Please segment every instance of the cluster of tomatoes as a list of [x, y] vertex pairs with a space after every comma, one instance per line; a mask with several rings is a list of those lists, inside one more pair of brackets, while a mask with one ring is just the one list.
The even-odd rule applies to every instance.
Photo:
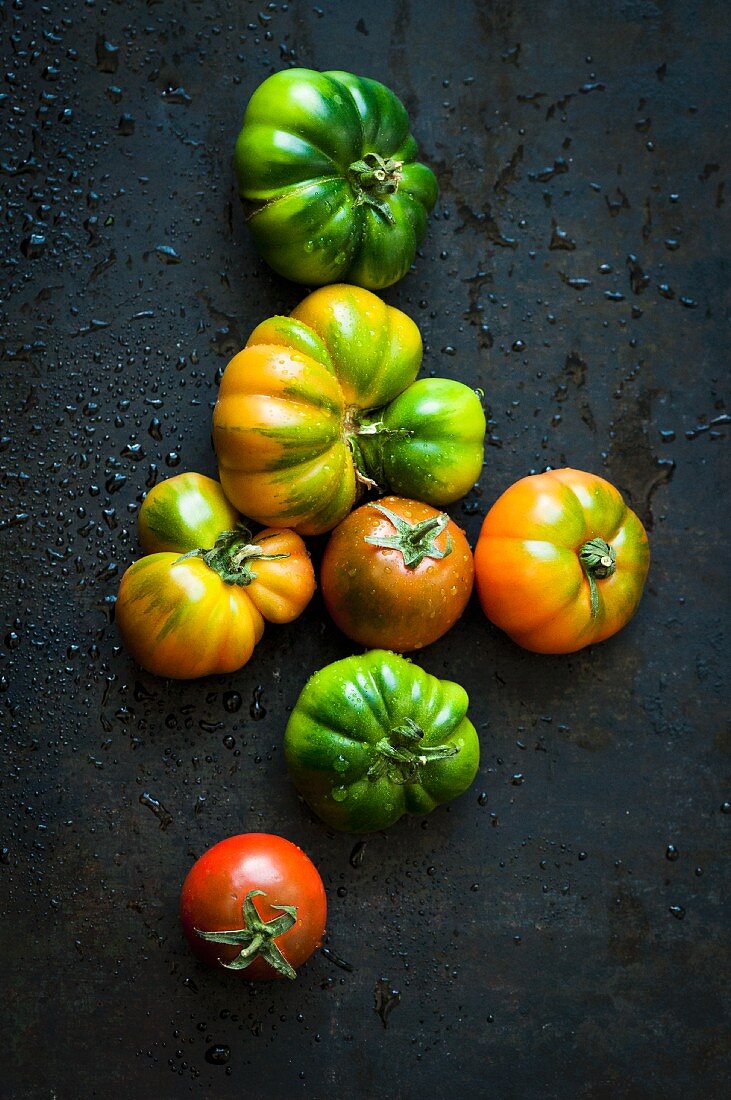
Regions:
[[[487, 514], [473, 555], [464, 533], [443, 509], [471, 489], [483, 468], [485, 418], [477, 393], [453, 379], [419, 378], [422, 340], [414, 321], [367, 290], [391, 284], [408, 270], [437, 194], [434, 176], [419, 162], [404, 108], [390, 90], [365, 77], [292, 69], [265, 80], [249, 102], [234, 161], [256, 243], [273, 268], [300, 282], [319, 285], [289, 316], [265, 319], [224, 371], [212, 422], [221, 483], [193, 472], [174, 477], [152, 489], [139, 512], [139, 534], [146, 555], [128, 569], [121, 581], [115, 615], [125, 644], [137, 663], [161, 677], [188, 678], [235, 671], [250, 660], [266, 624], [290, 622], [302, 613], [315, 591], [315, 574], [302, 536], [329, 533], [319, 576], [325, 606], [342, 632], [369, 651], [323, 668], [306, 683], [285, 730], [285, 755], [292, 780], [312, 809], [333, 828], [358, 832], [386, 828], [406, 812], [423, 813], [467, 790], [478, 769], [479, 743], [461, 686], [434, 678], [399, 655], [432, 644], [457, 623], [475, 585], [485, 615], [520, 645], [538, 653], [568, 653], [610, 637], [630, 619], [639, 603], [650, 559], [646, 532], [614, 486], [595, 475], [565, 468], [523, 478], [504, 492]], [[248, 834], [223, 840], [195, 863], [182, 889], [181, 914], [187, 938], [203, 960], [253, 977], [292, 976], [323, 936], [327, 905], [321, 879], [308, 857], [289, 841], [265, 834]], [[252, 535], [242, 515], [264, 528]]]

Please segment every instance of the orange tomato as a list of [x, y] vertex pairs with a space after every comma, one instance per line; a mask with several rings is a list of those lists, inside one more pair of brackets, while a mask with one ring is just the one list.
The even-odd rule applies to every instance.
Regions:
[[521, 646], [535, 652], [556, 654], [574, 651], [612, 636], [630, 620], [640, 602], [650, 558], [647, 536], [641, 521], [627, 506], [616, 488], [599, 476], [571, 469], [561, 469], [523, 478], [508, 489], [491, 508], [484, 521], [475, 552], [476, 587], [485, 615]]
[[291, 622], [300, 616], [314, 594], [316, 583], [312, 563], [302, 538], [290, 529], [277, 529], [267, 528], [252, 538], [251, 545], [262, 550], [262, 556], [250, 558], [248, 565], [252, 580], [246, 591], [258, 610], [267, 621], [281, 624]]

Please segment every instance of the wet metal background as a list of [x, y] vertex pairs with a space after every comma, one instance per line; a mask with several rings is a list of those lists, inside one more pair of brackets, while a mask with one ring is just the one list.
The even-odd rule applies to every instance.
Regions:
[[[3, 1094], [10, 1097], [237, 1096], [483, 1096], [533, 1098], [720, 1096], [725, 1048], [723, 862], [731, 820], [722, 688], [722, 611], [729, 565], [719, 546], [726, 495], [722, 243], [728, 205], [723, 169], [728, 113], [723, 87], [727, 4], [504, 0], [457, 4], [378, 0], [271, 3], [4, 0], [0, 3], [2, 507], [2, 842]], [[366, 839], [331, 834], [301, 806], [285, 774], [281, 744], [287, 715], [310, 672], [352, 651], [316, 599], [298, 624], [269, 628], [250, 665], [234, 676], [187, 684], [162, 682], [137, 670], [119, 647], [112, 605], [120, 574], [137, 555], [136, 513], [147, 487], [177, 471], [215, 472], [208, 426], [221, 370], [260, 319], [293, 308], [305, 291], [272, 275], [254, 254], [231, 181], [230, 154], [247, 96], [270, 71], [290, 64], [350, 70], [382, 79], [402, 97], [443, 191], [414, 271], [384, 297], [416, 318], [425, 338], [424, 370], [482, 388], [491, 422], [480, 487], [452, 511], [474, 543], [486, 508], [513, 480], [549, 465], [570, 464], [608, 476], [649, 527], [654, 561], [638, 617], [614, 640], [571, 657], [549, 659], [524, 653], [486, 623], [474, 602], [456, 629], [417, 660], [468, 688], [484, 751], [476, 785], [453, 805]], [[320, 866], [331, 902], [327, 945], [292, 983], [258, 986], [206, 971], [190, 956], [177, 927], [178, 888], [194, 857], [225, 835], [250, 830], [276, 831], [298, 842]]]

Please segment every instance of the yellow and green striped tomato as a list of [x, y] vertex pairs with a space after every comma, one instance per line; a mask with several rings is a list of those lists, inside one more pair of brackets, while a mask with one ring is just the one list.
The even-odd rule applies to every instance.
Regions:
[[125, 572], [120, 585], [116, 606], [116, 619], [125, 646], [138, 665], [159, 676], [184, 679], [235, 671], [248, 662], [263, 632], [264, 620], [244, 588], [227, 583], [199, 557], [181, 558], [175, 553], [156, 553], [139, 559]]
[[426, 229], [427, 217], [436, 202], [438, 187], [432, 170], [417, 161], [418, 150], [405, 108], [393, 92], [377, 81], [343, 72], [325, 72], [296, 68], [274, 73], [257, 88], [248, 104], [233, 157], [239, 190], [250, 209], [248, 223], [259, 251], [273, 269], [291, 280], [313, 286], [342, 281], [373, 289], [389, 286], [407, 274]]
[[184, 553], [158, 552], [142, 558], [127, 569], [121, 581], [116, 606], [116, 618], [125, 646], [138, 664], [157, 675], [181, 679], [234, 671], [247, 663], [263, 633], [264, 622], [289, 623], [299, 616], [312, 598], [316, 585], [313, 566], [303, 540], [292, 529], [265, 529], [254, 536], [240, 523], [232, 529], [221, 531], [211, 549], [199, 548]]
[[221, 482], [228, 499], [242, 512], [263, 524], [292, 527], [302, 534], [317, 534], [332, 529], [349, 513], [365, 486], [414, 497], [439, 506], [460, 498], [478, 478], [482, 462], [485, 419], [477, 394], [460, 383], [437, 379], [416, 380], [423, 347], [418, 328], [409, 317], [366, 290], [339, 284], [312, 292], [288, 317], [274, 317], [257, 326], [244, 349], [230, 361], [224, 373], [214, 414], [213, 431]]

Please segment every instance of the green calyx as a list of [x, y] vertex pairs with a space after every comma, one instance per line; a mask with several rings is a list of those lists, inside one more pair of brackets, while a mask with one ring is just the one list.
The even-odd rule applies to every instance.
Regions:
[[436, 545], [436, 540], [447, 527], [449, 522], [449, 516], [444, 512], [416, 523], [411, 523], [381, 504], [373, 504], [372, 507], [383, 515], [393, 524], [396, 533], [392, 536], [365, 536], [364, 541], [372, 545], [397, 550], [402, 554], [405, 567], [413, 570], [427, 557], [439, 560], [445, 558], [452, 552], [453, 546], [451, 536], [447, 535], [445, 550], [440, 550]]
[[242, 950], [234, 959], [228, 962], [220, 960], [223, 967], [234, 970], [242, 970], [249, 966], [256, 958], [262, 958], [278, 973], [292, 980], [296, 978], [296, 972], [286, 959], [274, 940], [290, 930], [297, 921], [297, 907], [289, 905], [272, 905], [272, 908], [280, 911], [283, 915], [268, 921], [262, 920], [252, 900], [254, 896], [265, 896], [265, 892], [259, 889], [255, 889], [248, 892], [243, 902], [243, 912], [244, 926], [240, 929], [228, 931], [210, 932], [194, 929], [195, 933], [206, 941], [230, 945], [241, 946]]
[[375, 489], [385, 493], [389, 488], [383, 464], [383, 447], [386, 440], [395, 437], [412, 437], [415, 433], [413, 429], [403, 428], [387, 428], [378, 414], [372, 420], [373, 412], [365, 413], [354, 405], [347, 410], [342, 430], [342, 437], [349, 447], [352, 455], [357, 482], [367, 489]]
[[250, 530], [240, 524], [236, 529], [220, 533], [212, 549], [199, 548], [188, 552], [176, 560], [180, 562], [192, 557], [200, 557], [225, 583], [244, 587], [251, 584], [257, 577], [252, 567], [257, 560], [268, 561], [286, 559], [290, 554], [267, 554], [264, 546], [260, 543], [252, 543]]
[[347, 177], [356, 195], [355, 206], [366, 204], [371, 206], [379, 212], [389, 224], [395, 224], [395, 218], [389, 206], [384, 200], [385, 196], [396, 193], [402, 177], [403, 162], [382, 158], [379, 154], [370, 152], [364, 155], [362, 159], [352, 163], [347, 170]]
[[582, 546], [577, 554], [588, 580], [590, 591], [590, 611], [592, 621], [596, 619], [599, 609], [599, 599], [596, 581], [611, 576], [616, 570], [616, 552], [606, 541], [600, 538], [594, 538]]
[[402, 724], [393, 728], [388, 737], [382, 738], [374, 747], [378, 756], [367, 772], [368, 779], [376, 781], [384, 776], [397, 785], [420, 782], [420, 768], [433, 761], [455, 756], [459, 751], [459, 747], [452, 745], [424, 746], [421, 743], [425, 735], [420, 726], [410, 718], [406, 718]]

